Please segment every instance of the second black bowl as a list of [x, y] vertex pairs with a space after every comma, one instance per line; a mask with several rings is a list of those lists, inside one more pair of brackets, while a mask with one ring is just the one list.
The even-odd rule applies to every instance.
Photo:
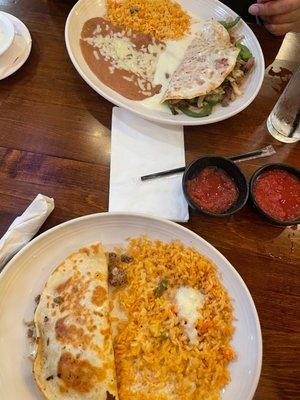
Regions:
[[267, 219], [272, 223], [276, 225], [287, 226], [300, 224], [300, 219], [299, 217], [293, 220], [279, 220], [273, 217], [261, 208], [261, 207], [256, 200], [253, 190], [256, 181], [262, 173], [269, 171], [276, 170], [280, 170], [285, 171], [294, 176], [300, 179], [300, 170], [290, 166], [286, 164], [278, 163], [270, 163], [272, 164], [267, 164], [255, 171], [251, 178], [250, 183], [250, 198], [252, 202], [261, 215]]
[[[228, 158], [213, 156], [204, 156], [206, 157], [201, 157], [195, 160], [187, 167], [183, 176], [182, 184], [185, 197], [190, 207], [197, 211], [209, 216], [218, 217], [223, 217], [231, 215], [240, 210], [244, 206], [247, 201], [249, 193], [249, 189], [247, 181], [245, 176], [238, 166]], [[224, 170], [234, 182], [239, 191], [239, 195], [237, 201], [227, 210], [223, 212], [219, 213], [215, 213], [204, 210], [194, 203], [187, 191], [187, 181], [193, 179], [199, 172], [200, 170], [210, 166], [217, 167]]]

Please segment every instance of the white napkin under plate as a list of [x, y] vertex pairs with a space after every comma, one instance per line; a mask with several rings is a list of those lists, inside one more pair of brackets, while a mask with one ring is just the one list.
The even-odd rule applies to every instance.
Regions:
[[54, 200], [39, 193], [37, 196], [24, 212], [21, 216], [17, 217], [10, 226], [0, 241], [0, 271], [6, 262], [32, 239], [54, 208]]
[[180, 222], [185, 222], [189, 220], [188, 207], [182, 191], [182, 174], [178, 174], [142, 182], [140, 177], [147, 174], [184, 166], [185, 162], [183, 127], [162, 125], [142, 119], [134, 114], [123, 109], [114, 107], [112, 117], [111, 148], [110, 184], [109, 203], [109, 211], [130, 212], [144, 213]]

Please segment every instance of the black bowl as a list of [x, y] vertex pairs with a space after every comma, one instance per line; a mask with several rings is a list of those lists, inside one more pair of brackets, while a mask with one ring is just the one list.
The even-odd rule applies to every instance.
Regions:
[[[237, 165], [229, 159], [223, 157], [211, 156], [204, 156], [206, 157], [201, 157], [195, 160], [187, 167], [183, 176], [182, 184], [185, 197], [187, 201], [191, 208], [208, 216], [219, 217], [223, 217], [231, 215], [240, 210], [244, 206], [247, 201], [249, 192], [248, 184], [246, 178], [243, 173]], [[237, 200], [227, 211], [220, 213], [215, 213], [204, 210], [194, 203], [190, 197], [187, 191], [187, 181], [194, 178], [198, 172], [208, 166], [214, 166], [224, 170], [232, 179], [237, 187], [239, 191], [239, 196]]]
[[261, 215], [266, 218], [271, 222], [276, 225], [286, 226], [300, 224], [300, 218], [290, 221], [284, 221], [278, 220], [274, 218], [265, 212], [259, 205], [256, 201], [254, 196], [253, 191], [254, 184], [257, 178], [264, 172], [273, 170], [278, 169], [286, 171], [300, 179], [300, 170], [285, 164], [279, 163], [274, 163], [270, 164], [267, 164], [255, 171], [251, 178], [250, 183], [250, 197], [252, 202]]

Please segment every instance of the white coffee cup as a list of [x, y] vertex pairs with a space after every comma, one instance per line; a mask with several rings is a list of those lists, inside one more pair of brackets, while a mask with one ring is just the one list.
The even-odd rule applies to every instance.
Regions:
[[0, 55], [2, 55], [11, 45], [14, 39], [15, 32], [13, 23], [10, 20], [10, 19], [0, 12]]

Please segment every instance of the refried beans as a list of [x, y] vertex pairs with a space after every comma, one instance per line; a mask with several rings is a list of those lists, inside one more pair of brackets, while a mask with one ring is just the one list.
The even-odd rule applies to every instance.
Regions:
[[107, 86], [127, 98], [134, 100], [143, 100], [156, 94], [161, 90], [161, 85], [153, 85], [153, 80], [158, 59], [160, 54], [165, 48], [165, 44], [147, 35], [130, 30], [126, 32], [122, 27], [118, 27], [101, 17], [97, 17], [86, 21], [82, 29], [80, 43], [82, 53], [85, 60], [94, 74]]

